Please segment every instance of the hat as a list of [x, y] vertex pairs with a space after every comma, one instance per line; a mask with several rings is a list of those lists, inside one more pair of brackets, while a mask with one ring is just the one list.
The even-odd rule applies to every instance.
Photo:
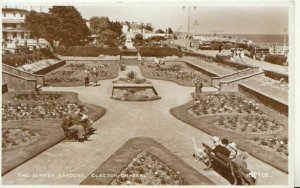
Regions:
[[229, 145], [229, 147], [233, 148], [233, 149], [237, 150], [236, 145], [236, 143], [235, 142], [231, 142]]
[[214, 136], [213, 135], [212, 140], [216, 143], [220, 142], [220, 138], [216, 136]]

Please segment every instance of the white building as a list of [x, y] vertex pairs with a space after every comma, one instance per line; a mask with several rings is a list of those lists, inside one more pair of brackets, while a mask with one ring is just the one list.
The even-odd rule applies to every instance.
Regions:
[[4, 7], [6, 8], [2, 8], [2, 35], [3, 41], [11, 41], [15, 39], [21, 39], [28, 38], [29, 36], [29, 32], [25, 27], [24, 29], [25, 18], [28, 11], [26, 10], [15, 8], [10, 8]]

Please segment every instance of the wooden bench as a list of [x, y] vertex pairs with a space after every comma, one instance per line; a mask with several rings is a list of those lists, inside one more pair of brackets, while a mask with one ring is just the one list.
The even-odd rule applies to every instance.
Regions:
[[[234, 179], [234, 185], [240, 184], [243, 185], [252, 185], [256, 184], [252, 181], [250, 177], [245, 177], [245, 174], [241, 172], [240, 168], [239, 168], [235, 162], [227, 158], [227, 157], [220, 153], [214, 153], [211, 148], [207, 145], [207, 144], [203, 143], [202, 144], [207, 151], [208, 155], [210, 156], [213, 161], [212, 162], [213, 167], [216, 168], [223, 167], [228, 170], [228, 175], [232, 175]], [[213, 153], [215, 154], [213, 156], [211, 153]]]

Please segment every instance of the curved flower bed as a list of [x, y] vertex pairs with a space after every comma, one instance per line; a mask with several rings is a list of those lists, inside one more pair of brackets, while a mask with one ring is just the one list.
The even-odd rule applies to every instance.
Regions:
[[266, 115], [264, 113], [263, 115], [259, 114], [251, 114], [249, 115], [243, 115], [225, 116], [221, 116], [215, 124], [215, 125], [220, 127], [226, 130], [231, 130], [236, 132], [247, 133], [263, 133], [268, 134], [277, 132], [283, 129], [283, 126], [276, 122]]
[[39, 133], [32, 130], [27, 129], [9, 128], [6, 128], [2, 129], [2, 149], [6, 149], [15, 148], [15, 147], [27, 145], [35, 142], [40, 138], [40, 134]]
[[157, 158], [147, 152], [143, 151], [136, 156], [129, 164], [125, 169], [120, 172], [117, 177], [111, 183], [111, 185], [184, 185], [186, 184], [180, 176], [180, 172], [172, 169], [165, 164]]
[[211, 94], [203, 96], [199, 99], [199, 104], [197, 104], [193, 105], [191, 109], [192, 109], [194, 113], [200, 116], [200, 115], [213, 114], [235, 113], [245, 113], [249, 114], [254, 113], [261, 113], [259, 108], [260, 104], [254, 99], [247, 97], [240, 93], [227, 92], [225, 93], [219, 93]]
[[209, 83], [209, 77], [204, 74], [201, 74], [197, 71], [191, 67], [189, 66], [184, 62], [175, 62], [167, 61], [163, 63], [165, 64], [156, 64], [152, 62], [144, 62], [140, 63], [140, 68], [142, 72], [142, 74], [146, 77], [154, 79], [158, 79], [172, 81], [179, 84], [185, 86], [192, 87], [195, 85], [194, 84], [193, 80], [198, 77], [204, 78], [203, 79], [203, 84], [205, 85]]

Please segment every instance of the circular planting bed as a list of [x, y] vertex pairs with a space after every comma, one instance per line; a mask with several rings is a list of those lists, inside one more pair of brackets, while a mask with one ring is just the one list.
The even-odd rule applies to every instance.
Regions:
[[[87, 70], [91, 71], [94, 68], [96, 68], [98, 73], [97, 80], [109, 79], [114, 78], [118, 75], [119, 66], [117, 61], [84, 61], [84, 63], [79, 62], [69, 63], [64, 66], [57, 69], [45, 75], [45, 81], [46, 85], [55, 86], [77, 86], [84, 85], [84, 71]], [[92, 80], [92, 76], [90, 76], [90, 81]]]
[[166, 61], [162, 64], [158, 64], [151, 62], [144, 62], [140, 63], [140, 68], [142, 72], [142, 74], [146, 77], [156, 79], [167, 80], [172, 81], [181, 85], [186, 86], [193, 87], [194, 85], [194, 80], [199, 77], [202, 78], [204, 86], [209, 84], [210, 77], [189, 66], [184, 62], [170, 61]]
[[143, 151], [136, 156], [129, 164], [125, 169], [121, 171], [117, 178], [114, 179], [111, 183], [111, 185], [185, 185], [184, 180], [180, 176], [180, 172], [172, 169], [165, 164], [157, 158], [147, 152]]
[[15, 148], [19, 146], [22, 146], [30, 144], [35, 142], [40, 138], [40, 134], [39, 133], [32, 130], [27, 129], [11, 128], [5, 128], [3, 129], [2, 130], [2, 149], [6, 149]]

